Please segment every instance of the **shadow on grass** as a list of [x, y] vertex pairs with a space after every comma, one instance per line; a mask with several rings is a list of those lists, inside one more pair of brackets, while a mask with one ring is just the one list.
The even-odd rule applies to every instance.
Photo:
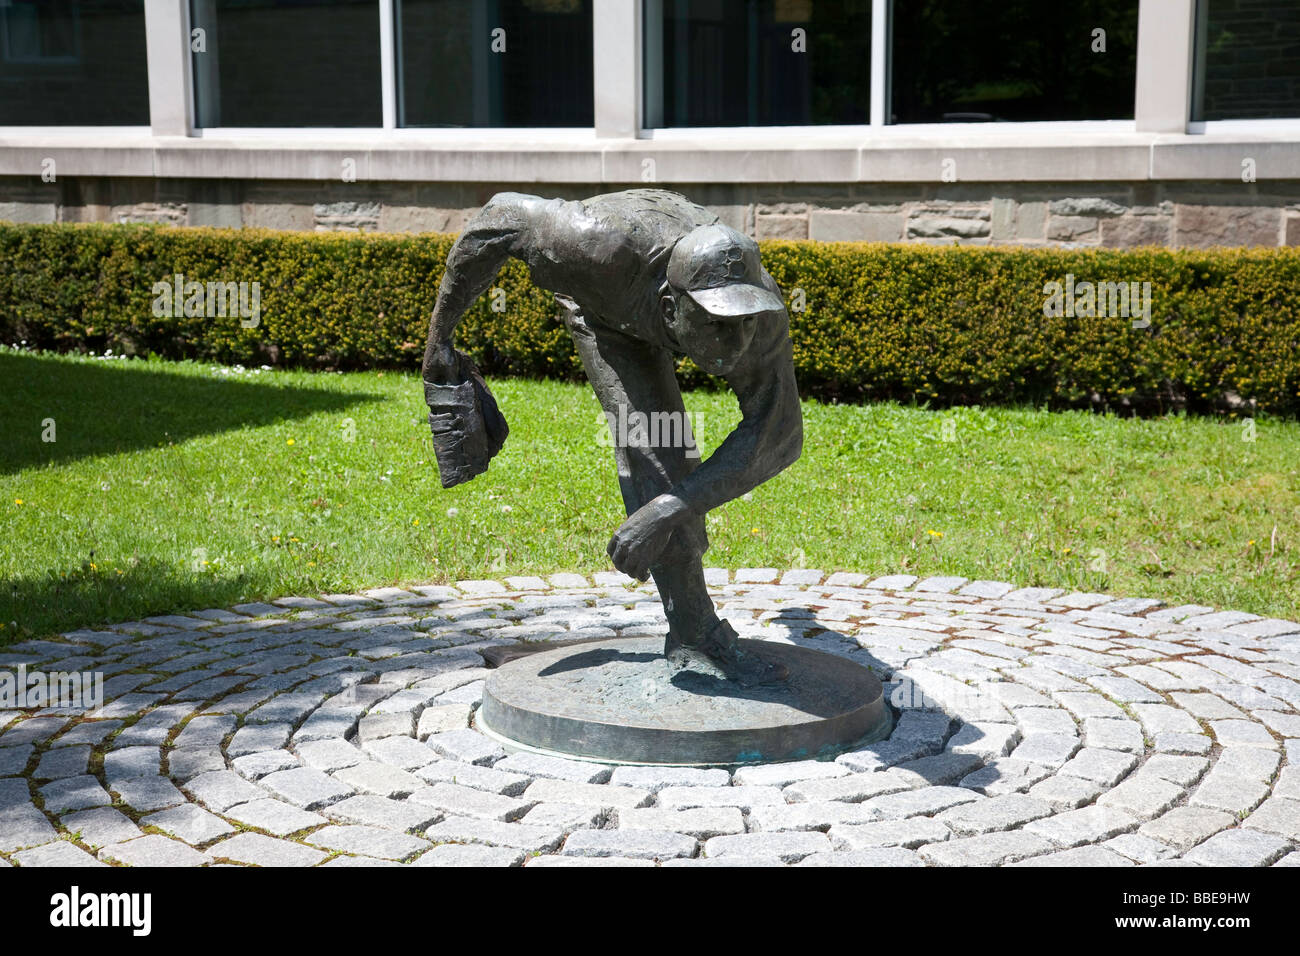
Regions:
[[88, 564], [63, 574], [51, 571], [39, 576], [14, 578], [0, 582], [0, 647], [30, 637], [169, 613], [233, 605], [247, 597], [248, 579], [242, 576], [226, 577], [191, 572], [182, 564], [171, 565], [152, 559], [144, 559], [121, 568], [93, 569]]
[[[159, 366], [133, 362], [75, 362], [34, 355], [0, 353], [0, 418], [7, 432], [0, 450], [0, 474], [91, 456], [153, 448], [206, 434], [300, 418], [383, 398], [373, 393], [345, 394], [325, 390], [178, 374]], [[54, 419], [55, 442], [42, 441], [47, 419]]]

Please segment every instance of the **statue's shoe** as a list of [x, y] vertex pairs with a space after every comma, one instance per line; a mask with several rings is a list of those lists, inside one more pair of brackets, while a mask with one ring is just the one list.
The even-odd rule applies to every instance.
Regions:
[[742, 686], [748, 687], [785, 682], [789, 676], [788, 667], [778, 662], [767, 661], [752, 653], [747, 653], [740, 648], [738, 635], [729, 622], [720, 619], [702, 641], [691, 643], [683, 642], [670, 631], [665, 647], [665, 657], [674, 673], [691, 671], [738, 683]]

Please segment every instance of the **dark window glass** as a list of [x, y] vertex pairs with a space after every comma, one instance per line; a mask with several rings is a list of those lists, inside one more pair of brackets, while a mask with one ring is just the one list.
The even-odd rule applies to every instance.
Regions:
[[1248, 118], [1300, 118], [1300, 3], [1295, 0], [1202, 0], [1198, 10], [1198, 71], [1199, 95], [1193, 118], [1208, 120]]
[[398, 0], [399, 57], [399, 125], [413, 127], [591, 127], [594, 122], [593, 89], [592, 0]]
[[0, 125], [150, 125], [143, 0], [0, 0]]
[[379, 16], [376, 0], [191, 0], [191, 26], [202, 31], [203, 52], [194, 49], [201, 41], [191, 42], [198, 127], [377, 127], [382, 125]]
[[815, 125], [869, 123], [870, 114], [871, 0], [644, 0], [645, 127]]
[[[1052, 121], [1130, 119], [1134, 116], [1136, 61], [1137, 0], [1074, 0], [1048, 3], [1043, 0], [898, 0], [894, 3], [891, 93], [891, 123], [1006, 121]], [[1094, 49], [1104, 37], [1104, 52]]]

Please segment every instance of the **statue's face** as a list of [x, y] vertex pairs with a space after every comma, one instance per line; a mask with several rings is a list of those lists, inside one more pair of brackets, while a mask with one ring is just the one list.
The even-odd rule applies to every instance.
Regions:
[[726, 375], [734, 368], [753, 340], [756, 316], [718, 319], [702, 309], [687, 295], [665, 295], [664, 300], [665, 318], [671, 331], [686, 353], [702, 370], [715, 375]]

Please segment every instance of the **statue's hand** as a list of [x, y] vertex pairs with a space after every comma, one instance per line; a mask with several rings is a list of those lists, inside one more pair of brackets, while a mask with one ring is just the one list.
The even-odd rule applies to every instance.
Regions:
[[454, 385], [464, 381], [467, 377], [462, 370], [462, 356], [449, 341], [440, 341], [432, 344], [427, 348], [422, 369], [422, 377], [425, 382], [441, 385]]
[[611, 539], [607, 552], [618, 570], [643, 582], [649, 575], [650, 570], [666, 547], [673, 533], [692, 513], [686, 503], [672, 495], [664, 494], [650, 501], [628, 517]]

